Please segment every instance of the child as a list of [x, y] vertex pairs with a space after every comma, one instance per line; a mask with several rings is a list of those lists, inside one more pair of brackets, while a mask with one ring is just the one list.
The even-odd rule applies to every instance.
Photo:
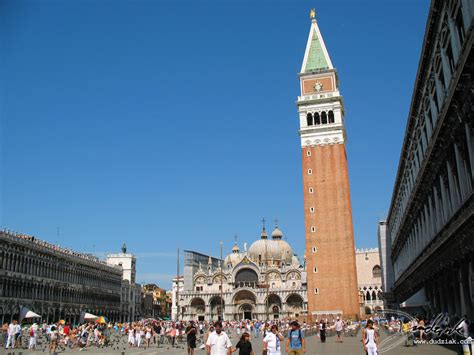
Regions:
[[370, 318], [367, 322], [367, 327], [364, 329], [362, 339], [364, 351], [365, 351], [367, 355], [377, 355], [377, 349], [379, 342], [379, 338], [378, 334], [373, 327], [373, 322]]

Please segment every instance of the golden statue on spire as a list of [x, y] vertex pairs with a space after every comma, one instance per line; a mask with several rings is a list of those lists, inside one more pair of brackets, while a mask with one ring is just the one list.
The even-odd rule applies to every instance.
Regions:
[[311, 19], [315, 19], [316, 15], [315, 9], [313, 7], [310, 11], [310, 17]]

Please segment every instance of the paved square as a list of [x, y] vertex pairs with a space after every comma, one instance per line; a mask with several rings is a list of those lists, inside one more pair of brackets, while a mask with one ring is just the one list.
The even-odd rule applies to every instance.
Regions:
[[[355, 336], [346, 336], [342, 343], [336, 342], [336, 338], [332, 336], [327, 337], [326, 342], [322, 344], [318, 336], [311, 336], [307, 337], [307, 355], [320, 354], [334, 355], [332, 354], [364, 354], [361, 345], [360, 332]], [[152, 345], [149, 349], [139, 348], [135, 348], [129, 349], [125, 337], [119, 337], [113, 339], [113, 345], [102, 349], [98, 349], [93, 347], [83, 351], [67, 349], [68, 350], [58, 350], [58, 354], [67, 353], [98, 354], [186, 354], [186, 350], [184, 346], [174, 348], [167, 345], [163, 345], [159, 347]], [[420, 345], [407, 347], [403, 346], [403, 339], [399, 338], [399, 344], [392, 349], [387, 351], [385, 347], [382, 347], [380, 353], [389, 355], [410, 354], [450, 355], [458, 353], [461, 350], [461, 346], [447, 348], [437, 345]], [[0, 354], [32, 354], [36, 353], [40, 354], [48, 352], [44, 342], [39, 342], [39, 348], [34, 352], [23, 349], [15, 349], [15, 351], [9, 351], [1, 350]], [[251, 339], [255, 355], [261, 354], [262, 350], [262, 338]], [[231, 340], [234, 346], [238, 338], [236, 334], [231, 334]], [[205, 355], [205, 351], [197, 348], [194, 354], [199, 355]], [[382, 332], [382, 341], [387, 341], [388, 334]], [[286, 354], [283, 346], [282, 354]], [[238, 352], [233, 353], [238, 355]]]

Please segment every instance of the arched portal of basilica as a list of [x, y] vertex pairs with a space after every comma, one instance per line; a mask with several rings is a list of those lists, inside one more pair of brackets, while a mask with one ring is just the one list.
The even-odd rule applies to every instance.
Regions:
[[282, 233], [277, 226], [269, 239], [264, 227], [259, 239], [252, 244], [248, 250], [241, 252], [239, 247], [235, 243], [231, 254], [227, 255], [223, 261], [216, 260], [209, 257], [207, 265], [199, 262], [192, 272], [185, 276], [192, 278], [192, 282], [188, 282], [189, 287], [180, 293], [180, 307], [183, 320], [208, 320], [279, 319], [305, 317], [307, 308], [306, 299], [306, 271], [288, 243], [282, 239]]

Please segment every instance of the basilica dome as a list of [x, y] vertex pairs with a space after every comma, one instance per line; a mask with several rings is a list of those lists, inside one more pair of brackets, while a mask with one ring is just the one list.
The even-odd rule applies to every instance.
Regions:
[[294, 257], [293, 251], [291, 247], [288, 242], [285, 241], [280, 239], [274, 239], [274, 241], [278, 246], [279, 252], [281, 256], [280, 258], [285, 264], [289, 264], [291, 265], [293, 261], [293, 255]]
[[229, 267], [229, 264], [233, 267], [237, 265], [242, 259], [242, 255], [239, 253], [234, 253], [227, 255], [225, 259], [224, 260], [224, 267]]
[[265, 239], [261, 239], [254, 242], [250, 247], [248, 251], [249, 257], [255, 261], [262, 262], [266, 260], [281, 260], [281, 252], [278, 245], [274, 240]]
[[293, 255], [292, 261], [292, 265], [296, 266], [300, 266], [300, 261], [296, 255]]
[[278, 227], [275, 227], [275, 228], [272, 233], [271, 236], [273, 239], [278, 238], [282, 238], [283, 235], [281, 231]]
[[224, 267], [229, 267], [230, 264], [233, 267], [237, 265], [242, 259], [243, 255], [240, 252], [240, 250], [237, 244], [234, 244], [233, 248], [232, 249], [232, 253], [226, 256], [224, 260]]

